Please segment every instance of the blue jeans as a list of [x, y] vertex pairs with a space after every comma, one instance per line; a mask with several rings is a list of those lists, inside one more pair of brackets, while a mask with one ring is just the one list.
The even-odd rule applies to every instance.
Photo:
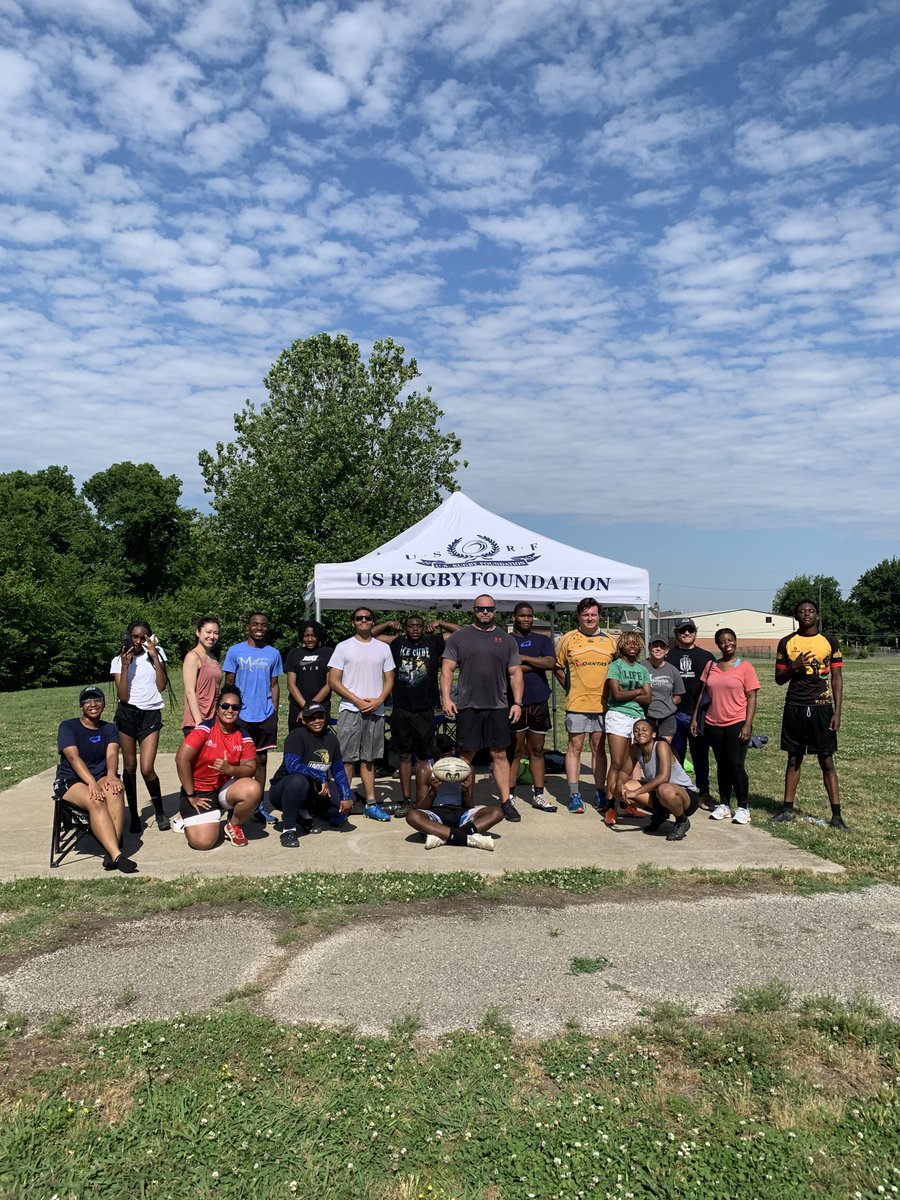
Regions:
[[691, 761], [694, 767], [696, 784], [700, 793], [709, 793], [710, 774], [709, 769], [709, 746], [705, 733], [705, 724], [702, 711], [700, 715], [698, 733], [696, 737], [690, 735], [689, 730], [692, 714], [687, 712], [678, 711], [676, 715], [676, 729], [672, 743], [672, 749], [679, 761], [683, 763], [686, 749], [689, 748]]

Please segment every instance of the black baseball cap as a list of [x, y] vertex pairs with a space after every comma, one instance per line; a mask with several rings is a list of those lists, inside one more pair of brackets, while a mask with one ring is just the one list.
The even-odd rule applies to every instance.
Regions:
[[328, 713], [326, 707], [320, 703], [314, 702], [306, 705], [302, 711], [302, 716], [305, 721], [319, 715], [323, 715], [327, 717]]
[[691, 618], [682, 618], [675, 623], [674, 630], [676, 633], [685, 630], [697, 631], [696, 625]]
[[83, 688], [79, 695], [79, 704], [83, 704], [88, 700], [96, 700], [105, 701], [105, 696], [103, 691], [97, 686], [90, 686]]
[[668, 647], [668, 639], [663, 635], [655, 635], [648, 641], [648, 646], [651, 646], [655, 644], [660, 644]]

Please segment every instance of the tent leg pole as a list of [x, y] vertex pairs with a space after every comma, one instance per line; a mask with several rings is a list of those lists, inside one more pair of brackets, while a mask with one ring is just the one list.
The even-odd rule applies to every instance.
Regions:
[[[553, 739], [553, 748], [554, 752], [558, 752], [558, 728], [556, 703], [557, 693], [557, 683], [555, 671], [551, 671], [551, 712]], [[554, 610], [550, 609], [550, 637], [555, 649], [555, 633]]]
[[321, 604], [318, 596], [316, 596], [315, 607], [315, 618], [317, 622], [321, 622]]
[[643, 635], [645, 647], [645, 652], [649, 655], [648, 641], [650, 636], [650, 611], [648, 605], [643, 605]]

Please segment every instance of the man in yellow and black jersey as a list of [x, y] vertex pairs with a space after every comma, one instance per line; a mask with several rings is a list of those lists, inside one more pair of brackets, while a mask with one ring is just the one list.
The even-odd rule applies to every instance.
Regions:
[[792, 821], [795, 815], [794, 803], [805, 752], [816, 753], [823, 775], [823, 781], [832, 810], [831, 827], [847, 831], [841, 813], [838, 778], [833, 757], [837, 749], [837, 732], [840, 726], [843, 694], [842, 681], [842, 654], [836, 638], [818, 631], [819, 611], [813, 600], [803, 600], [796, 606], [794, 614], [798, 624], [797, 632], [780, 639], [776, 654], [775, 678], [778, 686], [787, 686], [780, 747], [788, 753], [783, 806], [771, 819], [775, 822], [784, 823]]

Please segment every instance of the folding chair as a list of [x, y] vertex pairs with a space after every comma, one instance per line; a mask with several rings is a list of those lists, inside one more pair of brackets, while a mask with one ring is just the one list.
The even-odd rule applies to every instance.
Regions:
[[78, 843], [85, 835], [91, 835], [89, 819], [86, 811], [68, 803], [63, 799], [53, 797], [53, 821], [51, 838], [50, 867], [55, 868], [59, 866], [63, 859]]

